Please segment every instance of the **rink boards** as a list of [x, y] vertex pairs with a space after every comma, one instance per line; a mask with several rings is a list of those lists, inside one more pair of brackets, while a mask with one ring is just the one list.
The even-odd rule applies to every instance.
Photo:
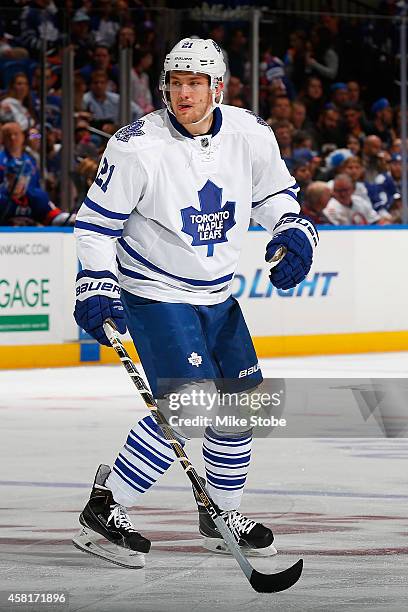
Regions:
[[[320, 245], [311, 271], [305, 281], [295, 288], [287, 291], [275, 289], [269, 282], [267, 265], [264, 261], [264, 249], [269, 235], [261, 230], [249, 231], [233, 283], [233, 295], [239, 299], [260, 357], [408, 350], [408, 327], [407, 323], [408, 289], [403, 277], [403, 262], [408, 261], [408, 226], [320, 228]], [[101, 347], [78, 329], [72, 316], [74, 297], [74, 282], [78, 266], [72, 229], [63, 228], [0, 228], [0, 368], [73, 365], [81, 363], [114, 362], [116, 357], [111, 349]]]

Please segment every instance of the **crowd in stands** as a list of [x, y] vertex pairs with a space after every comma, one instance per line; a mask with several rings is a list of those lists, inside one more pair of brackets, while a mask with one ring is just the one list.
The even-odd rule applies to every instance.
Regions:
[[[162, 61], [162, 47], [158, 42], [159, 12], [148, 8], [139, 0], [79, 0], [57, 5], [52, 0], [10, 1], [11, 10], [0, 17], [0, 225], [55, 224], [72, 224], [78, 207], [94, 178], [108, 138], [118, 129], [120, 101], [119, 50], [122, 45], [132, 48], [131, 97], [131, 119], [135, 120], [162, 106], [157, 84]], [[388, 224], [401, 222], [401, 114], [398, 104], [398, 87], [379, 90], [379, 83], [364, 64], [368, 55], [380, 73], [386, 62], [391, 75], [395, 70], [395, 29], [387, 22], [353, 21], [327, 14], [317, 22], [301, 20], [275, 44], [264, 33], [261, 44], [259, 115], [275, 134], [282, 156], [300, 188], [299, 198], [303, 211], [319, 224]], [[213, 38], [222, 48], [228, 68], [225, 83], [225, 103], [251, 109], [251, 73], [248, 24], [222, 21], [186, 22], [182, 34]], [[74, 142], [75, 170], [72, 176], [74, 199], [69, 211], [60, 210], [62, 126], [62, 48], [68, 41], [74, 50]], [[40, 181], [41, 121], [40, 95], [41, 83], [40, 57], [46, 51], [46, 169]], [[352, 54], [347, 46], [357, 41], [361, 50], [361, 57]], [[388, 0], [387, 9], [398, 3]], [[67, 18], [69, 22], [69, 36], [67, 41]]]

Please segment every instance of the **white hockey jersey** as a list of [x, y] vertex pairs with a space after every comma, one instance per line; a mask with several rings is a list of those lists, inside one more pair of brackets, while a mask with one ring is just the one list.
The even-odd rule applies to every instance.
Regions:
[[357, 195], [351, 195], [352, 205], [348, 206], [341, 204], [338, 200], [333, 197], [329, 201], [323, 212], [333, 225], [361, 225], [374, 224], [380, 220], [380, 216], [373, 208], [370, 201]]
[[110, 139], [96, 177], [78, 213], [75, 230], [78, 254], [83, 268], [94, 271], [109, 270], [118, 275], [120, 286], [131, 293], [154, 300], [198, 304], [216, 304], [228, 299], [241, 248], [251, 217], [270, 232], [284, 212], [300, 212], [296, 197], [298, 188], [282, 160], [273, 132], [265, 122], [249, 111], [225, 105], [215, 110], [211, 134], [192, 137], [167, 110], [156, 111], [121, 129]]

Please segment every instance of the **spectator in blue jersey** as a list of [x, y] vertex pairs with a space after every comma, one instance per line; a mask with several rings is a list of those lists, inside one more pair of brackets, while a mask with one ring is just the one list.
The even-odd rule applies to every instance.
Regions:
[[0, 225], [34, 225], [38, 224], [47, 225], [59, 225], [72, 224], [74, 220], [68, 213], [64, 213], [50, 201], [47, 193], [40, 187], [38, 170], [32, 157], [24, 151], [24, 135], [18, 123], [10, 123], [2, 126], [4, 150], [0, 152]]
[[398, 176], [401, 177], [401, 156], [397, 154], [391, 156], [386, 152], [381, 153], [387, 166], [392, 166], [392, 170], [386, 170], [377, 174], [373, 181], [365, 183], [368, 193], [374, 209], [381, 213], [381, 212], [390, 210], [395, 200], [400, 198], [400, 194]]

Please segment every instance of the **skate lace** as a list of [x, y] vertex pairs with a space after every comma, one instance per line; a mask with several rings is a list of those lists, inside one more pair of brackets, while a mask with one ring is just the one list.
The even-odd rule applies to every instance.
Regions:
[[107, 521], [108, 525], [112, 519], [114, 524], [116, 528], [120, 528], [130, 532], [136, 532], [130, 520], [124, 507], [119, 504], [110, 506], [111, 512]]
[[225, 511], [220, 514], [230, 528], [237, 540], [239, 540], [242, 534], [248, 534], [256, 524], [256, 522], [246, 517], [237, 511]]

